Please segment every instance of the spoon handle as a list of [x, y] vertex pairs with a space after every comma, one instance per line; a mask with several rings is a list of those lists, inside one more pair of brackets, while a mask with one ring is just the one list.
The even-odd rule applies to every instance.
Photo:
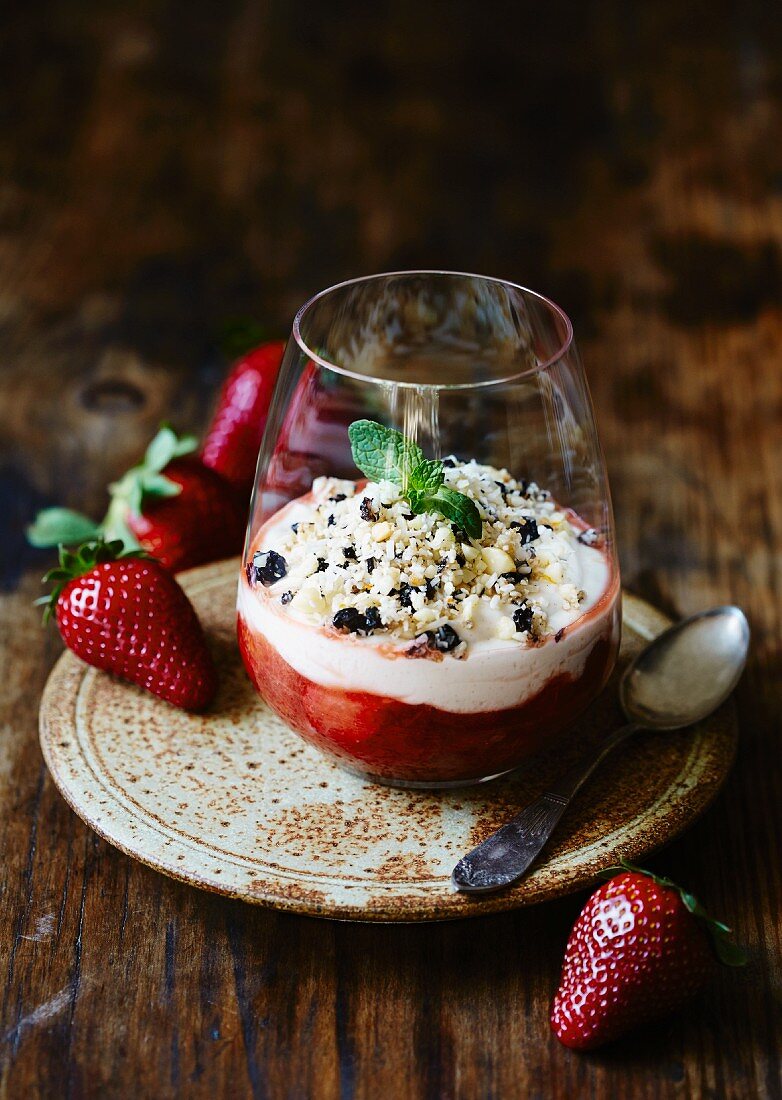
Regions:
[[541, 796], [462, 858], [452, 870], [452, 883], [457, 890], [472, 893], [488, 893], [508, 886], [523, 876], [542, 850], [574, 796], [603, 760], [616, 746], [639, 729], [638, 725], [631, 723], [620, 728], [606, 738], [592, 754], [569, 771]]

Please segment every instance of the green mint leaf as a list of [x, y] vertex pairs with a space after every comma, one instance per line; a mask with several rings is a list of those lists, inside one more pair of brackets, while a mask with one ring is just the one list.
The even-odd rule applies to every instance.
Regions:
[[89, 518], [69, 509], [60, 507], [52, 507], [39, 512], [32, 525], [27, 528], [26, 535], [31, 545], [38, 548], [46, 548], [61, 545], [74, 545], [99, 536], [102, 528]]
[[419, 446], [395, 430], [370, 420], [359, 420], [352, 423], [348, 429], [354, 463], [372, 481], [389, 480], [400, 486], [405, 492], [410, 484], [412, 472], [426, 460]]
[[482, 521], [475, 502], [467, 496], [445, 486], [441, 485], [435, 494], [422, 494], [416, 498], [417, 514], [428, 511], [435, 512], [440, 514], [463, 529], [471, 538], [478, 539], [482, 536]]
[[425, 494], [435, 494], [443, 482], [444, 476], [442, 463], [438, 460], [430, 460], [424, 459], [415, 467], [410, 476], [410, 487]]
[[482, 522], [477, 508], [472, 499], [444, 485], [443, 464], [438, 460], [427, 460], [419, 446], [395, 430], [368, 419], [352, 422], [348, 430], [354, 463], [372, 481], [389, 480], [400, 486], [414, 514], [433, 512], [440, 514], [463, 529], [472, 538], [480, 538], [482, 534]]

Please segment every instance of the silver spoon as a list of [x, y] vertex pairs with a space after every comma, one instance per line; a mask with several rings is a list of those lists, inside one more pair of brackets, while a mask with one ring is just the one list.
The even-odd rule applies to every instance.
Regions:
[[648, 645], [627, 668], [620, 683], [620, 701], [629, 723], [608, 736], [589, 758], [582, 761], [533, 803], [462, 858], [453, 869], [451, 882], [458, 891], [484, 894], [506, 887], [521, 878], [540, 853], [576, 793], [604, 759], [619, 744], [641, 729], [674, 730], [691, 725], [710, 715], [734, 689], [745, 665], [749, 642], [749, 627], [744, 613], [736, 606], [724, 606], [696, 614], [667, 630]]

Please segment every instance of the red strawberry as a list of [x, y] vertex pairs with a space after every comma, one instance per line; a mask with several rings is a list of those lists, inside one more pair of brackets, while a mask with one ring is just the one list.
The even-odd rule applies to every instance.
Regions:
[[[127, 527], [140, 545], [174, 573], [203, 563], [229, 557], [241, 553], [246, 519], [233, 488], [193, 456], [170, 461], [165, 468], [165, 480], [178, 488], [177, 495], [157, 494], [143, 490], [140, 510], [128, 509], [126, 515]], [[108, 527], [107, 534], [121, 533]]]
[[50, 571], [43, 580], [57, 582], [50, 596], [40, 601], [47, 603], [46, 619], [54, 612], [63, 641], [83, 661], [141, 686], [174, 705], [190, 711], [201, 711], [211, 702], [217, 687], [216, 671], [197, 615], [179, 584], [161, 564], [134, 551], [124, 551], [121, 541], [84, 543], [75, 553], [60, 549], [60, 566]]
[[169, 570], [178, 571], [240, 553], [245, 525], [244, 507], [240, 503], [235, 489], [193, 455], [198, 442], [192, 437], [178, 438], [170, 427], [164, 425], [150, 444], [142, 461], [110, 487], [111, 503], [103, 522], [99, 524], [66, 509], [57, 508], [41, 511], [27, 534], [35, 546], [72, 545], [85, 539], [121, 539], [128, 549], [141, 547], [151, 553]]
[[657, 877], [623, 862], [625, 870], [593, 892], [578, 918], [568, 941], [560, 983], [553, 1002], [550, 1019], [553, 1032], [564, 1045], [585, 1051], [615, 1039], [623, 1033], [678, 1008], [703, 987], [716, 968], [716, 957], [729, 965], [743, 965], [744, 955], [730, 940], [728, 927], [708, 917], [695, 898], [667, 879]]
[[212, 421], [202, 447], [202, 462], [248, 495], [252, 488], [258, 455], [272, 394], [285, 347], [285, 342], [277, 341], [264, 344], [252, 350], [236, 362], [224, 383]]

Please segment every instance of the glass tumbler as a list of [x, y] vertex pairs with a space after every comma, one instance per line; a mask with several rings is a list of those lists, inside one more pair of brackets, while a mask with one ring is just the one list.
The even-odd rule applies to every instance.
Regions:
[[260, 694], [293, 730], [348, 769], [377, 782], [410, 787], [448, 787], [485, 781], [516, 768], [533, 754], [553, 746], [604, 686], [615, 662], [620, 632], [620, 587], [610, 497], [587, 385], [566, 314], [539, 294], [498, 279], [451, 272], [423, 271], [376, 275], [343, 283], [317, 294], [295, 315], [261, 446], [239, 584], [238, 637], [245, 665]]

